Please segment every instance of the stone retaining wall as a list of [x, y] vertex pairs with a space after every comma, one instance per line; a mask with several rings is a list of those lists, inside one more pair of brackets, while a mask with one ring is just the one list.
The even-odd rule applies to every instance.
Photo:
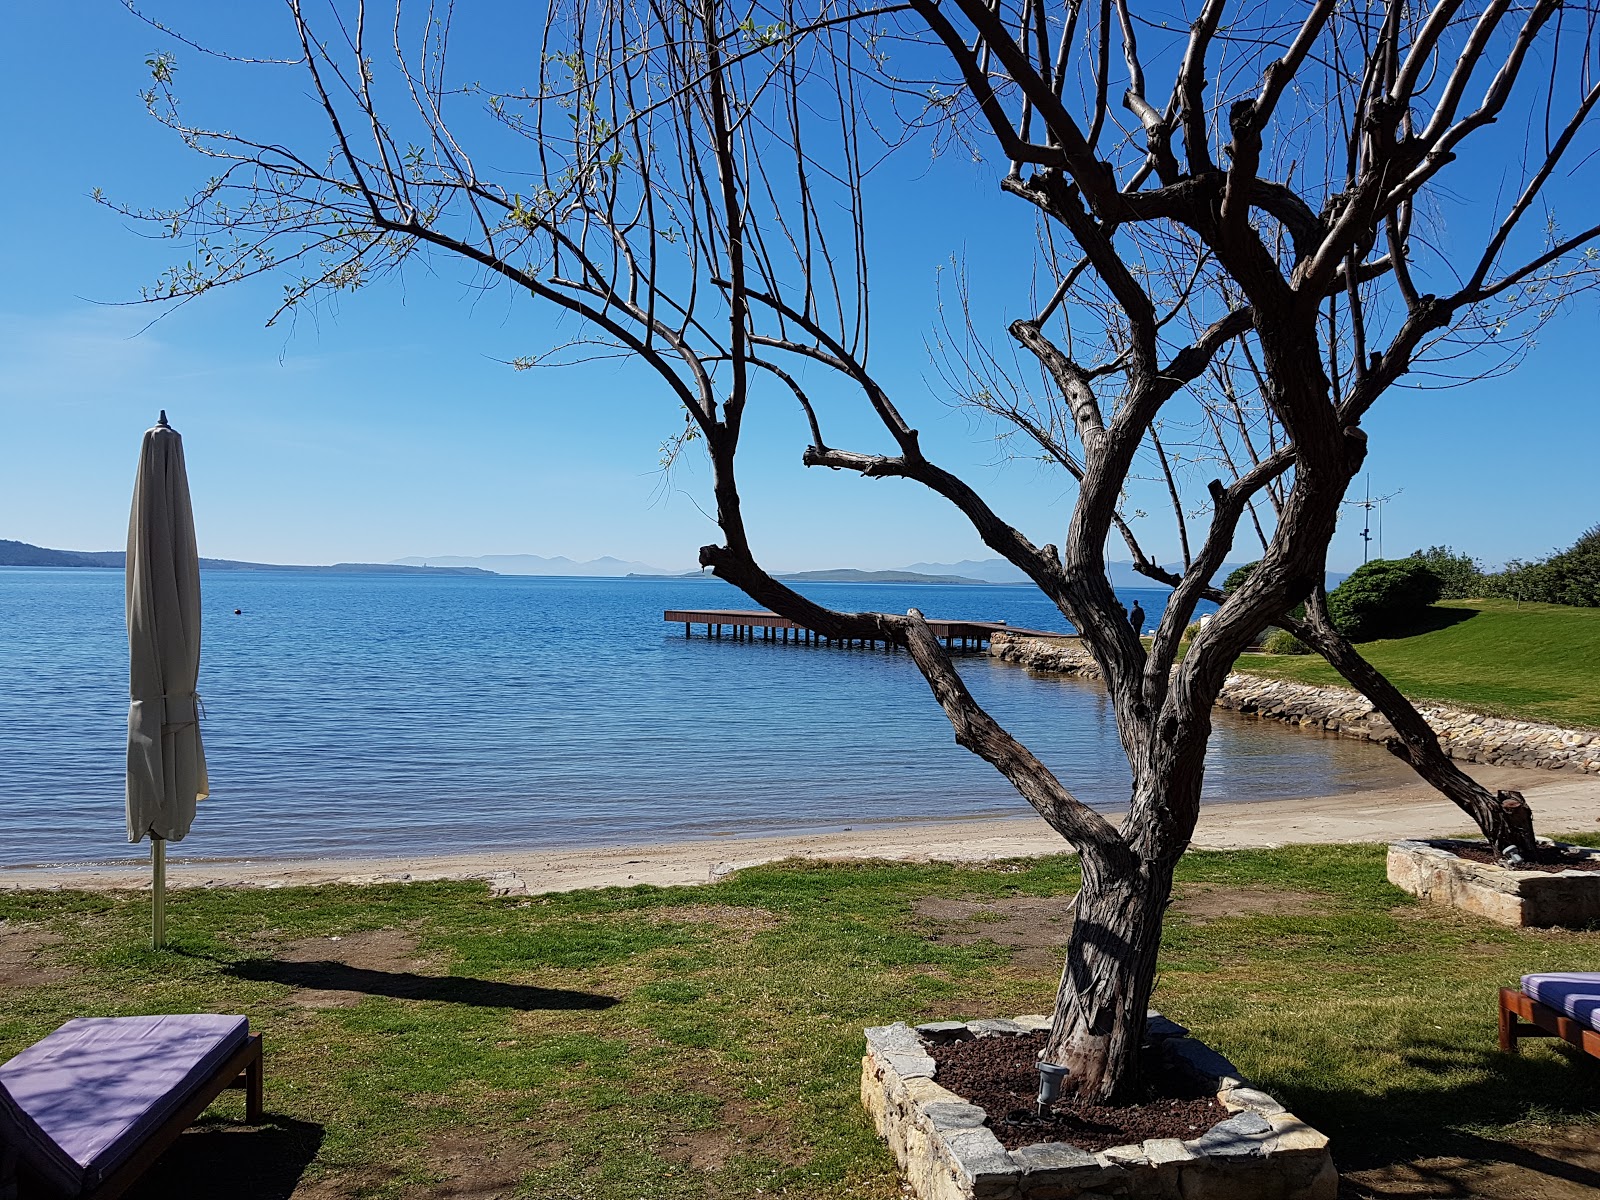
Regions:
[[[1467, 843], [1443, 839], [1426, 841], [1400, 841], [1389, 846], [1386, 875], [1392, 884], [1422, 899], [1449, 905], [1509, 926], [1585, 928], [1600, 920], [1600, 872], [1574, 869], [1557, 872], [1512, 869], [1499, 864], [1483, 864], [1459, 857], [1455, 850]], [[1600, 859], [1600, 851], [1553, 842], [1590, 860]]]
[[1047, 639], [1023, 637], [996, 631], [992, 635], [989, 647], [990, 655], [1003, 661], [1016, 663], [1032, 669], [1096, 679], [1102, 676], [1090, 653], [1083, 649], [1077, 639]]
[[1248, 1085], [1230, 1061], [1188, 1035], [1188, 1031], [1152, 1012], [1149, 1032], [1154, 1047], [1180, 1069], [1211, 1088], [1232, 1115], [1194, 1140], [1153, 1139], [1092, 1153], [1066, 1143], [1039, 1143], [1008, 1152], [987, 1124], [986, 1112], [940, 1085], [928, 1045], [960, 1038], [1009, 1036], [1049, 1026], [1049, 1018], [1032, 1014], [1009, 1020], [935, 1023], [912, 1028], [902, 1024], [867, 1029], [861, 1100], [898, 1161], [906, 1189], [915, 1200], [1285, 1200], [1334, 1200], [1339, 1182], [1325, 1136], [1305, 1124], [1262, 1091]]
[[[1419, 710], [1435, 731], [1445, 752], [1454, 759], [1498, 765], [1600, 773], [1600, 733], [1493, 717], [1438, 705], [1418, 705]], [[1352, 689], [1316, 686], [1236, 672], [1229, 675], [1216, 704], [1220, 708], [1382, 744], [1394, 735], [1392, 726], [1364, 697]], [[1074, 641], [1055, 641], [996, 634], [990, 644], [990, 655], [1028, 668], [1097, 679], [1100, 674], [1089, 654]]]

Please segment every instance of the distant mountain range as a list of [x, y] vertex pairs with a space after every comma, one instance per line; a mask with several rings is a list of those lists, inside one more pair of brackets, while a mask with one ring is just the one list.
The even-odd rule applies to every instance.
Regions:
[[412, 556], [393, 561], [396, 566], [472, 568], [508, 575], [623, 577], [633, 574], [646, 575], [666, 575], [672, 573], [647, 564], [627, 561], [608, 556], [586, 561], [576, 561], [564, 556], [545, 557], [529, 554], [492, 554], [472, 557], [460, 556]]
[[910, 569], [870, 571], [851, 569], [832, 569], [781, 574], [778, 578], [791, 581], [862, 583], [901, 583], [963, 585], [987, 585], [989, 580], [957, 574], [943, 574], [915, 571]]
[[[246, 571], [304, 571], [350, 574], [508, 575], [622, 578], [713, 578], [710, 574], [696, 571], [675, 573], [648, 565], [607, 556], [585, 561], [525, 554], [499, 554], [476, 556], [411, 556], [388, 563], [341, 563], [330, 566], [301, 566], [201, 558], [203, 569]], [[889, 570], [832, 569], [781, 573], [776, 578], [798, 582], [972, 585], [1027, 584], [1026, 575], [1001, 557], [948, 563], [920, 562]], [[50, 549], [0, 538], [0, 566], [77, 567], [121, 568], [125, 560], [123, 551], [84, 552]], [[1132, 588], [1160, 586], [1135, 571], [1131, 561], [1113, 561], [1107, 567], [1114, 588]], [[1218, 585], [1239, 563], [1224, 563], [1213, 578]], [[1345, 578], [1344, 573], [1328, 572], [1327, 585], [1330, 589]], [[1176, 571], [1179, 564], [1164, 564]]]
[[[833, 569], [773, 574], [775, 578], [790, 582], [824, 582], [890, 584], [926, 584], [990, 586], [990, 580], [952, 575], [935, 575], [905, 570], [870, 571], [854, 569]], [[716, 579], [711, 573], [690, 572], [676, 575], [667, 575], [647, 573], [631, 573], [627, 578], [646, 579]]]
[[[1004, 559], [992, 558], [983, 560], [965, 560], [955, 563], [915, 563], [905, 567], [903, 571], [934, 575], [956, 575], [991, 583], [1027, 583], [1026, 577], [1020, 570]], [[1156, 587], [1161, 585], [1136, 571], [1131, 561], [1112, 561], [1106, 566], [1113, 587], [1120, 588]], [[1242, 562], [1227, 562], [1220, 567], [1213, 577], [1213, 583], [1219, 586]], [[1329, 571], [1326, 577], [1326, 585], [1330, 590], [1346, 577], [1346, 573]], [[1182, 563], [1161, 564], [1168, 570], [1181, 573]]]
[[[332, 565], [308, 566], [256, 563], [232, 560], [200, 558], [200, 567], [206, 570], [256, 571], [274, 572], [297, 571], [343, 574], [419, 574], [442, 575], [487, 575], [493, 572], [470, 568], [437, 568], [387, 564], [341, 563]], [[123, 568], [125, 564], [125, 551], [82, 552], [50, 549], [16, 541], [0, 539], [0, 566]]]
[[[1001, 557], [983, 560], [966, 560], [956, 563], [915, 563], [903, 569], [907, 571], [934, 574], [954, 574], [972, 577], [991, 583], [1019, 584], [1028, 582], [1026, 574]], [[1106, 565], [1110, 580], [1114, 588], [1133, 588], [1161, 586], [1135, 570], [1132, 561], [1112, 561]], [[1220, 568], [1213, 580], [1219, 584], [1239, 563], [1227, 563]], [[1163, 564], [1170, 569], [1181, 572], [1181, 564]]]

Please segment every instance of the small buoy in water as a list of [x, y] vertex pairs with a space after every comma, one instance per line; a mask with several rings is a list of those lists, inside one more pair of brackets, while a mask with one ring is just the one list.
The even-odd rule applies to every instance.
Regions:
[[242, 609], [236, 608], [234, 611], [234, 615], [242, 615]]

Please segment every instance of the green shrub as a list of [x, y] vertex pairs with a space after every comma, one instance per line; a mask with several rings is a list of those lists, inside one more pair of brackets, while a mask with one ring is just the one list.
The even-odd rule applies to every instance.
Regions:
[[1242, 565], [1233, 570], [1225, 579], [1222, 588], [1224, 594], [1230, 594], [1243, 584], [1250, 574], [1259, 564], [1259, 559]]
[[1305, 655], [1311, 653], [1311, 649], [1286, 629], [1273, 629], [1264, 640], [1263, 648], [1266, 653], [1276, 655]]
[[1328, 597], [1328, 611], [1335, 625], [1346, 637], [1359, 642], [1397, 632], [1429, 605], [1440, 598], [1441, 582], [1423, 560], [1412, 558], [1401, 560], [1375, 560], [1360, 567], [1344, 580]]
[[1440, 580], [1440, 599], [1457, 599], [1480, 598], [1487, 594], [1485, 576], [1478, 561], [1465, 554], [1456, 554], [1449, 546], [1432, 546], [1427, 551], [1417, 550], [1410, 555], [1410, 560], [1420, 560]]
[[1536, 562], [1510, 561], [1502, 573], [1485, 577], [1485, 594], [1519, 600], [1583, 607], [1600, 607], [1600, 524], [1588, 530], [1567, 550]]

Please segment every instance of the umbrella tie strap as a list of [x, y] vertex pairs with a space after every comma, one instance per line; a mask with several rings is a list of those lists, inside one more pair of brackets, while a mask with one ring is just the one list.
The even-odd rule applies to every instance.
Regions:
[[163, 716], [161, 731], [166, 734], [198, 723], [204, 716], [204, 706], [198, 693], [169, 694], [147, 699], [137, 699], [132, 703], [143, 706], [158, 701], [162, 704]]
[[162, 727], [164, 733], [173, 731], [196, 724], [203, 715], [203, 707], [198, 693], [189, 693], [163, 696], [165, 704], [165, 718]]

